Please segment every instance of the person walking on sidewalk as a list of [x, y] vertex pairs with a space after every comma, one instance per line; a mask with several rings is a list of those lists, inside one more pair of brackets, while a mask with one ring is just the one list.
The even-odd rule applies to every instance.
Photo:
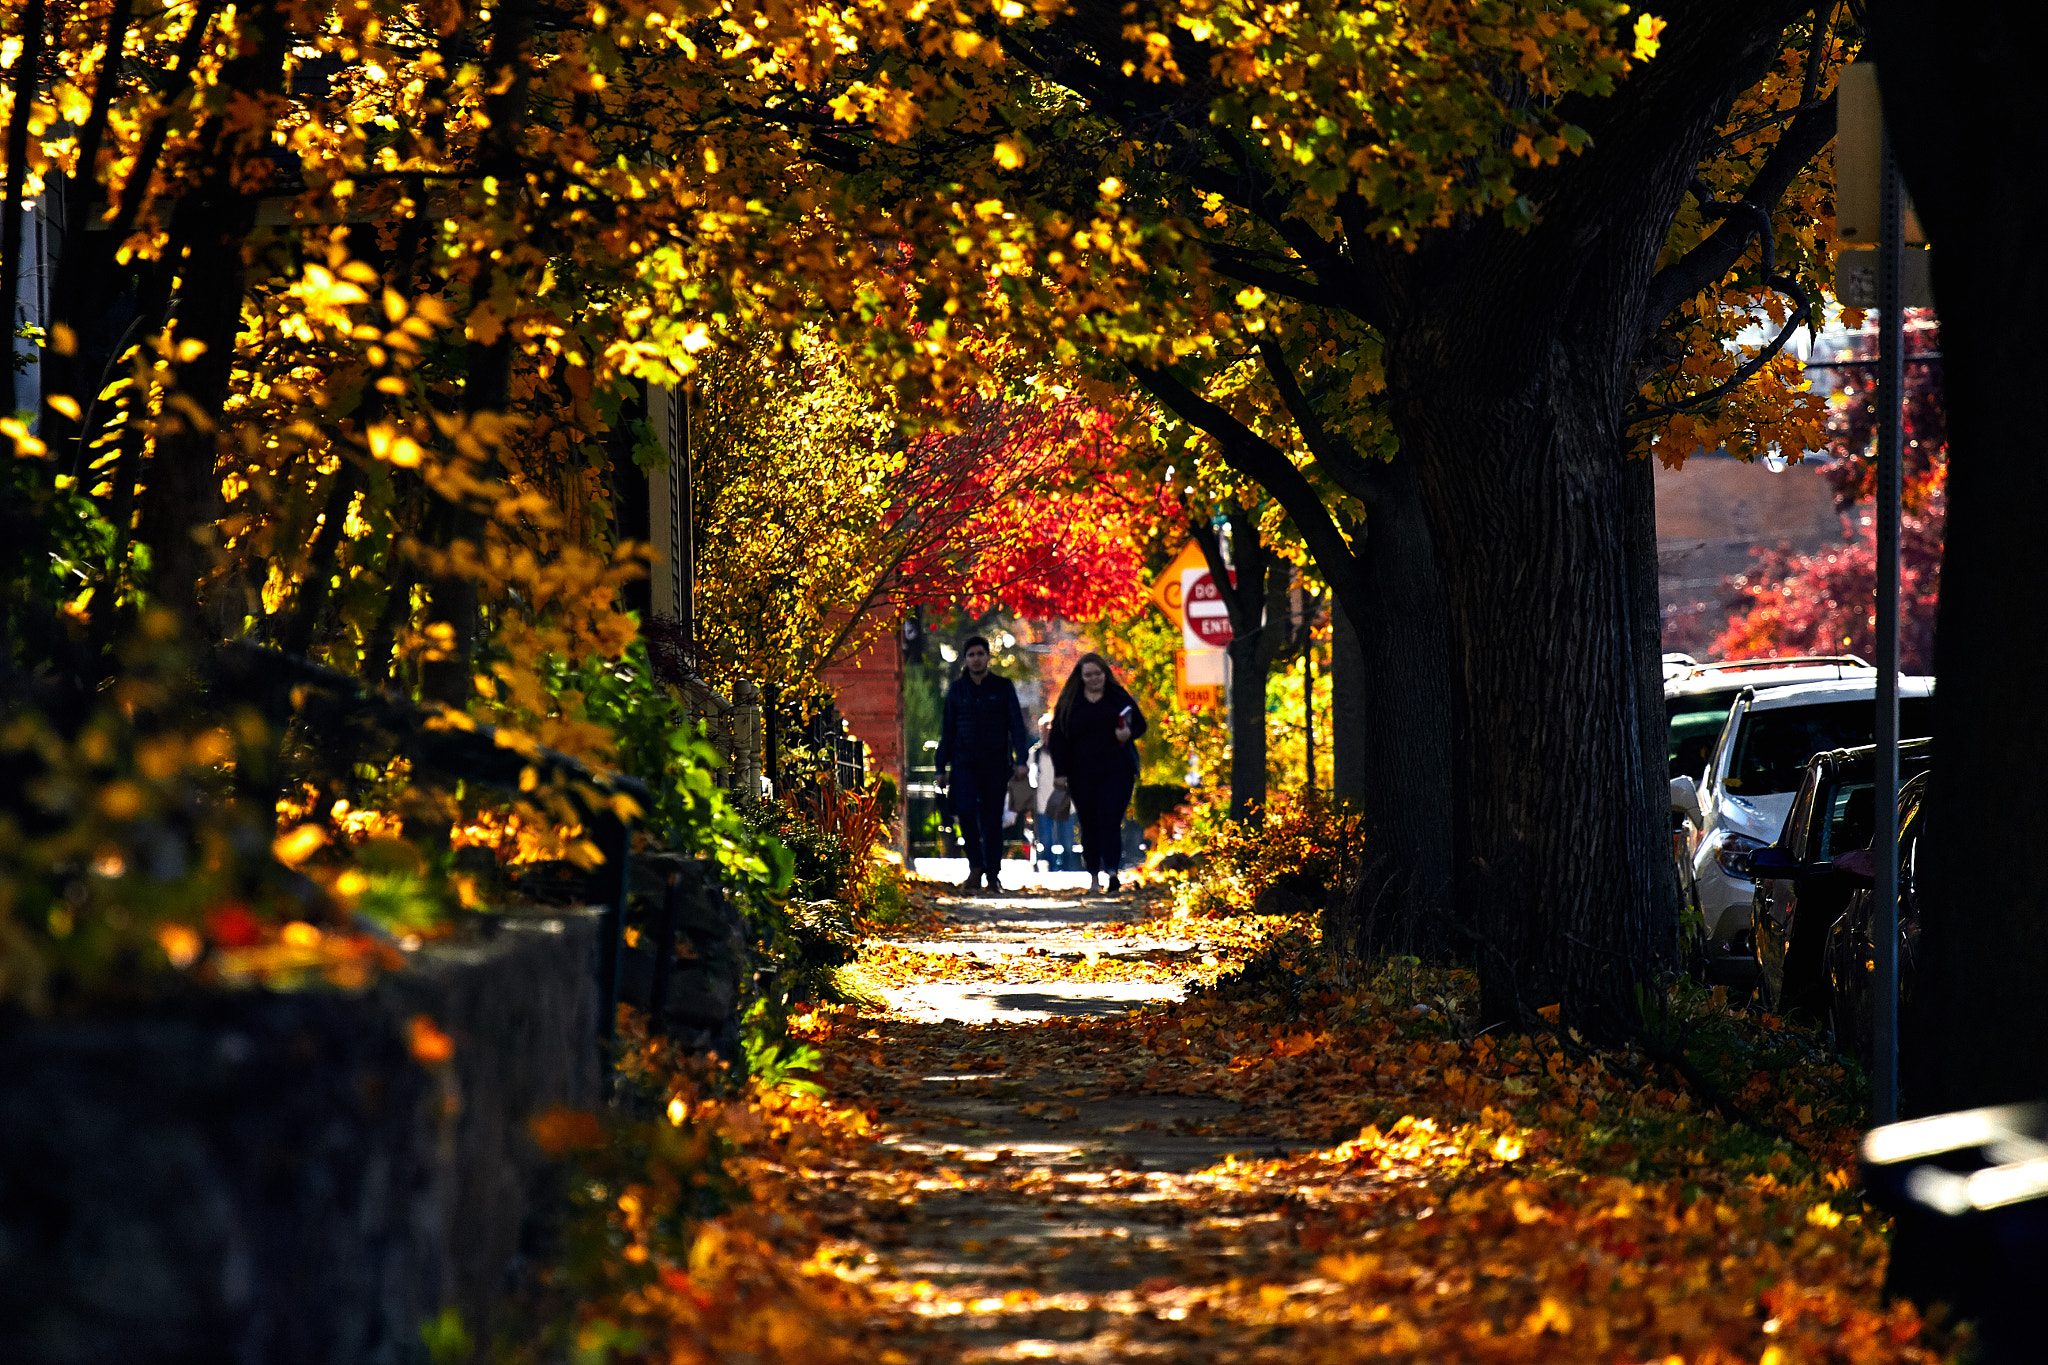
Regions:
[[952, 681], [945, 696], [936, 766], [949, 776], [950, 800], [967, 853], [970, 872], [960, 889], [972, 891], [982, 885], [999, 891], [1005, 800], [1011, 778], [1024, 779], [1030, 739], [1014, 684], [989, 670], [990, 650], [986, 639], [976, 635], [965, 642], [962, 673]]
[[1040, 742], [1032, 747], [1029, 763], [1034, 790], [1036, 820], [1034, 833], [1038, 857], [1044, 871], [1070, 871], [1076, 862], [1072, 855], [1075, 846], [1071, 796], [1062, 803], [1064, 815], [1054, 815], [1051, 810], [1056, 790], [1056, 775], [1048, 743], [1053, 720], [1052, 713], [1047, 713], [1039, 718]]
[[1077, 816], [1084, 864], [1091, 877], [1090, 892], [1102, 890], [1101, 875], [1107, 874], [1107, 889], [1112, 895], [1120, 890], [1121, 828], [1135, 785], [1138, 761], [1134, 740], [1146, 732], [1147, 724], [1130, 694], [1117, 683], [1106, 660], [1094, 652], [1084, 654], [1064, 685], [1055, 706], [1049, 745], [1056, 773], [1056, 785], [1070, 792]]

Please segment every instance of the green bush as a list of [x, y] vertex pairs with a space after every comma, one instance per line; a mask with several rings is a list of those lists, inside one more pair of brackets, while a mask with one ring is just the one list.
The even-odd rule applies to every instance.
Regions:
[[845, 907], [835, 900], [793, 901], [788, 908], [787, 926], [796, 970], [807, 976], [852, 962], [858, 952], [860, 943], [857, 927]]
[[789, 895], [796, 900], [835, 900], [843, 895], [854, 866], [854, 853], [839, 836], [821, 830], [775, 799], [737, 802], [741, 819], [757, 837], [776, 839], [788, 852], [792, 861]]

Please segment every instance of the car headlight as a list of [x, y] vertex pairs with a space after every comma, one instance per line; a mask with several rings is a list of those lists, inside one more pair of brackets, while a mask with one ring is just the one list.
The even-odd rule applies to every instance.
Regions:
[[1723, 870], [1730, 875], [1751, 879], [1754, 875], [1751, 863], [1751, 855], [1757, 850], [1765, 846], [1764, 841], [1733, 833], [1726, 833], [1720, 837], [1714, 855]]

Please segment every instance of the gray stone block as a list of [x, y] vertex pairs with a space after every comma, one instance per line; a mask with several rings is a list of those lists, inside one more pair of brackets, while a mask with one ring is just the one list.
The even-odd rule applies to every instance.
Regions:
[[[484, 942], [420, 950], [412, 967], [360, 992], [196, 994], [87, 1018], [15, 1020], [0, 1027], [0, 1360], [12, 1365], [195, 1362], [397, 1365], [420, 1357], [419, 1325], [452, 1304], [479, 1331], [520, 1267], [542, 1161], [525, 1129], [532, 1114], [558, 1103], [594, 1108], [601, 1083], [596, 1046], [595, 911], [504, 917]], [[456, 1041], [448, 1067], [424, 1068], [408, 1053], [408, 1021], [423, 1012]]]

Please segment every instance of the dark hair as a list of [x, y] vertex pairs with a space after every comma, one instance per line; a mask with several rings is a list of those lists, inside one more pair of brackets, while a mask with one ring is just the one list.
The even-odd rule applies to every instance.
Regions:
[[1105, 696], [1124, 691], [1108, 661], [1101, 654], [1091, 651], [1082, 655], [1064, 683], [1054, 709], [1054, 728], [1064, 733], [1069, 729], [1072, 713], [1085, 691], [1082, 675], [1084, 667], [1092, 662], [1101, 668], [1105, 676]]
[[969, 650], [978, 645], [988, 652], [993, 652], [987, 639], [979, 635], [975, 635], [968, 638], [963, 645], [961, 651], [963, 655]]

